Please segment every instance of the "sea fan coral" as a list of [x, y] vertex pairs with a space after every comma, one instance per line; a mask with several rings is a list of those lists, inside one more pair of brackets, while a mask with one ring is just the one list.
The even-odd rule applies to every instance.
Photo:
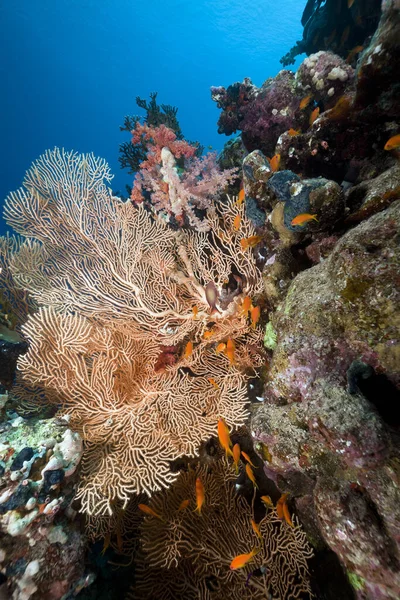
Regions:
[[[151, 507], [162, 517], [162, 521], [150, 516], [145, 517], [141, 529], [142, 546], [148, 568], [183, 573], [182, 579], [190, 582], [192, 570], [196, 575], [199, 592], [198, 598], [264, 599], [268, 597], [283, 599], [304, 597], [310, 593], [307, 561], [312, 557], [312, 550], [308, 544], [304, 533], [295, 518], [293, 528], [279, 519], [275, 510], [269, 509], [258, 524], [262, 537], [261, 541], [253, 530], [251, 522], [254, 518], [252, 508], [245, 498], [235, 493], [235, 474], [224, 458], [220, 460], [211, 467], [201, 467], [180, 474], [179, 479], [165, 493], [154, 496], [150, 502]], [[230, 570], [230, 563], [235, 556], [249, 552], [255, 547], [260, 548], [253, 560], [242, 569]], [[195, 479], [200, 477], [206, 492], [201, 517], [192, 510], [195, 505]], [[139, 589], [148, 587], [146, 576], [144, 572], [139, 578]], [[191, 504], [184, 510], [179, 510], [182, 500], [189, 500]], [[162, 597], [169, 598], [167, 589]], [[173, 580], [171, 576], [165, 581]]]
[[[169, 469], [170, 461], [184, 454], [193, 456], [202, 440], [215, 433], [218, 417], [224, 417], [230, 426], [243, 424], [246, 418], [247, 379], [254, 367], [262, 365], [261, 330], [251, 328], [240, 306], [245, 295], [255, 297], [261, 290], [261, 278], [250, 250], [243, 250], [239, 240], [255, 234], [241, 207], [232, 198], [220, 204], [219, 212], [212, 206], [208, 216], [209, 234], [190, 231], [175, 232], [140, 206], [113, 198], [104, 182], [111, 178], [107, 164], [91, 155], [80, 155], [55, 149], [38, 160], [24, 179], [25, 188], [7, 197], [5, 212], [8, 222], [27, 239], [10, 255], [8, 266], [15, 286], [27, 291], [40, 308], [24, 325], [23, 331], [32, 346], [18, 366], [24, 381], [45, 390], [48, 401], [62, 406], [61, 413], [69, 416], [72, 426], [81, 432], [85, 441], [80, 495], [84, 512], [100, 514], [112, 511], [112, 505], [118, 497], [125, 505], [131, 494], [143, 491], [150, 493], [170, 484], [177, 477]], [[234, 339], [234, 357], [215, 352], [216, 344]], [[212, 315], [205, 290], [210, 282], [215, 290], [215, 309]], [[173, 351], [173, 361], [159, 361], [166, 347]], [[240, 230], [234, 231], [233, 222], [237, 213], [242, 217]], [[194, 348], [191, 353], [182, 351], [189, 340]]]

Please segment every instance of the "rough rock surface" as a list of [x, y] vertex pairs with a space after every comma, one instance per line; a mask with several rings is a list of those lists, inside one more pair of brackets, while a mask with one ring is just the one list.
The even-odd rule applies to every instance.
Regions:
[[400, 480], [398, 435], [400, 422], [397, 418], [400, 382], [400, 201], [395, 201], [388, 209], [371, 217], [343, 235], [323, 262], [298, 274], [274, 314], [271, 323], [277, 337], [264, 394], [265, 402], [254, 415], [251, 425], [254, 439], [268, 448], [271, 460], [264, 463], [264, 471], [280, 488], [296, 497], [297, 510], [312, 537], [318, 529], [327, 544], [341, 559], [361, 599], [398, 598], [400, 593], [400, 513], [399, 492]]
[[56, 419], [25, 419], [8, 410], [7, 418], [0, 424], [0, 569], [3, 576], [0, 591], [6, 598], [11, 597], [17, 600], [58, 600], [78, 591], [91, 582], [92, 578], [84, 572], [85, 539], [76, 520], [71, 505], [75, 493], [77, 468], [82, 454], [82, 442], [80, 436], [69, 429], [66, 422]]

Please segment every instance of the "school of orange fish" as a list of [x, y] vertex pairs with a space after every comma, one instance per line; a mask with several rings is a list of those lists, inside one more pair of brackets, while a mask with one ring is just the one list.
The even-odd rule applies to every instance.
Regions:
[[[224, 419], [220, 418], [217, 427], [219, 442], [227, 457], [231, 457], [237, 474], [239, 471], [239, 465], [241, 457], [245, 462], [245, 472], [255, 489], [258, 487], [253, 468], [257, 468], [252, 462], [250, 457], [245, 451], [241, 450], [239, 443], [233, 445], [228, 427]], [[287, 502], [288, 494], [286, 493], [279, 498], [275, 508], [270, 496], [265, 495], [260, 497], [267, 510], [276, 508], [278, 518], [285, 521], [290, 527], [294, 527], [290, 514]], [[236, 570], [245, 567], [261, 549], [256, 546], [250, 552], [234, 556], [230, 564], [230, 570]], [[206, 496], [206, 490], [199, 476], [195, 482], [195, 490], [196, 506], [193, 512], [196, 512], [200, 517]], [[145, 515], [156, 518], [163, 521], [163, 517], [148, 505], [139, 503], [138, 507]], [[258, 538], [262, 541], [262, 534], [259, 526], [254, 519], [251, 519], [251, 527]], [[184, 499], [177, 510], [182, 511], [188, 508], [190, 504], [190, 499]]]

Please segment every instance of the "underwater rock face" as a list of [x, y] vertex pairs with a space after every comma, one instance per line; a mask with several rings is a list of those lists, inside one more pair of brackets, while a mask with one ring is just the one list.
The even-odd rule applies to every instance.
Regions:
[[305, 498], [313, 504], [303, 522], [314, 539], [318, 529], [327, 544], [338, 555], [348, 572], [350, 581], [360, 586], [358, 597], [369, 600], [398, 598], [400, 593], [400, 504], [398, 500], [400, 481], [397, 414], [400, 395], [400, 346], [398, 337], [400, 322], [400, 201], [394, 201], [390, 207], [365, 221], [342, 236], [323, 262], [298, 274], [272, 317], [272, 325], [278, 336], [264, 393], [265, 402], [253, 415], [251, 427], [255, 441], [268, 447], [271, 460], [264, 463], [264, 471], [282, 490], [295, 496], [300, 516], [306, 513]]
[[376, 32], [357, 66], [357, 80], [355, 104], [357, 110], [365, 110], [369, 115], [397, 119], [399, 115], [399, 81], [400, 41], [399, 31], [400, 23], [400, 5], [399, 0], [382, 0], [382, 15]]
[[10, 412], [7, 419], [0, 423], [0, 567], [5, 579], [0, 589], [14, 598], [24, 598], [58, 600], [71, 593], [76, 593], [91, 582], [91, 576], [84, 575], [84, 563], [85, 539], [80, 530], [79, 525], [74, 519], [75, 513], [71, 506], [75, 493], [77, 480], [74, 476], [83, 451], [81, 437], [69, 429], [66, 422], [58, 419], [25, 419]]

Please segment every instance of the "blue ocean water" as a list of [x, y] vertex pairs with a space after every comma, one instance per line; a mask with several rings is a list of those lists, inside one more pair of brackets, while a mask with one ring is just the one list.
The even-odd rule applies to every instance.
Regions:
[[141, 114], [135, 103], [136, 95], [147, 99], [150, 92], [158, 91], [158, 102], [177, 106], [180, 123], [185, 137], [220, 151], [227, 138], [217, 134], [218, 109], [210, 98], [210, 85], [228, 85], [249, 76], [257, 86], [280, 70], [279, 60], [302, 34], [300, 20], [304, 5], [296, 0], [261, 0], [249, 3], [241, 0], [63, 0], [14, 0], [0, 5], [0, 77], [3, 84], [0, 99], [1, 134], [0, 139], [0, 201], [21, 185], [25, 172], [36, 158], [48, 148], [58, 146], [83, 152], [91, 151], [107, 160], [115, 174], [113, 190], [124, 189], [126, 184], [131, 184], [132, 177], [120, 169], [118, 161], [118, 145], [130, 137], [118, 130], [126, 114]]

